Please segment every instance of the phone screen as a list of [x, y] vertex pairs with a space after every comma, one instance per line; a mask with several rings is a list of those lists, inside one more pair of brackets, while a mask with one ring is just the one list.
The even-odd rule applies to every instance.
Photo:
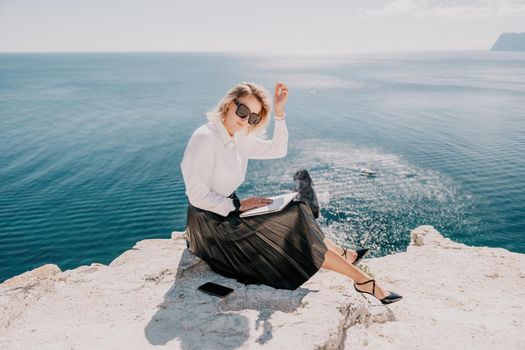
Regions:
[[198, 287], [198, 290], [215, 296], [223, 297], [233, 292], [233, 289], [223, 286], [212, 282], [208, 282]]

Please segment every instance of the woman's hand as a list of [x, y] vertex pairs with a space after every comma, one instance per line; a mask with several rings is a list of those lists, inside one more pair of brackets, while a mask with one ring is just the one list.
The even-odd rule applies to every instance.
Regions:
[[240, 201], [241, 205], [239, 209], [240, 211], [244, 211], [255, 208], [260, 207], [262, 207], [272, 203], [273, 201], [272, 199], [263, 197], [251, 197]]
[[274, 101], [274, 106], [275, 114], [278, 118], [283, 117], [284, 113], [284, 109], [288, 96], [288, 89], [287, 85], [281, 82], [277, 82], [275, 86]]

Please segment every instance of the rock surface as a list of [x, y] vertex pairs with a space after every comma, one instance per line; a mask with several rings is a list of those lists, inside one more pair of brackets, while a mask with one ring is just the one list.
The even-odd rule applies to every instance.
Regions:
[[[430, 226], [420, 226], [411, 232], [412, 242], [405, 252], [379, 258], [366, 259], [365, 263], [382, 285], [403, 295], [405, 299], [387, 307], [372, 299], [370, 304], [353, 290], [351, 282], [343, 276], [323, 269], [296, 291], [279, 290], [263, 285], [244, 285], [214, 273], [205, 262], [189, 252], [180, 234], [174, 232], [173, 239], [150, 239], [139, 242], [108, 265], [95, 264], [61, 272], [56, 265], [48, 264], [5, 281], [0, 286], [0, 349], [144, 349], [153, 348], [180, 349], [401, 349], [475, 348], [480, 349], [524, 349], [525, 341], [521, 335], [525, 325], [525, 315], [522, 303], [525, 293], [525, 256], [499, 248], [471, 247], [456, 243], [444, 237]], [[197, 287], [207, 281], [213, 281], [236, 289], [224, 300], [196, 291]]]

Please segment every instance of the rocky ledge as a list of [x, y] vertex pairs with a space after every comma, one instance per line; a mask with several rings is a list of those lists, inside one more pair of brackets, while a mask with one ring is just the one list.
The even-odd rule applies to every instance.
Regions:
[[[62, 272], [56, 265], [48, 264], [0, 283], [0, 349], [146, 349], [151, 348], [182, 349], [250, 349], [262, 347], [266, 349], [458, 349], [525, 349], [525, 313], [522, 305], [525, 298], [525, 255], [510, 252], [504, 249], [466, 246], [445, 238], [431, 226], [421, 226], [411, 231], [411, 243], [406, 252], [365, 260], [365, 264], [385, 287], [403, 295], [405, 299], [387, 307], [372, 298], [370, 304], [352, 289], [351, 281], [334, 272], [322, 270], [296, 291], [280, 290], [262, 285], [243, 285], [212, 272], [206, 263], [188, 251], [180, 233], [173, 233], [173, 239], [147, 239], [139, 242], [108, 265], [96, 264]], [[236, 291], [223, 299], [199, 292], [195, 288], [208, 280], [232, 287]]]

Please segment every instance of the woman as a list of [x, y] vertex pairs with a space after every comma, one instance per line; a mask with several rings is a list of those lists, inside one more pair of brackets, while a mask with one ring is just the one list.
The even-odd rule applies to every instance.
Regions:
[[284, 157], [287, 153], [288, 133], [286, 122], [285, 106], [288, 96], [288, 87], [283, 83], [276, 83], [273, 100], [275, 128], [272, 141], [256, 137], [265, 130], [271, 110], [269, 92], [255, 83], [244, 82], [235, 85], [207, 115], [209, 122], [196, 129], [188, 142], [181, 165], [188, 201], [186, 234], [190, 251], [206, 261], [213, 270], [227, 277], [236, 278], [239, 282], [265, 284], [275, 288], [296, 289], [322, 268], [341, 273], [351, 278], [357, 291], [373, 295], [385, 305], [400, 300], [401, 296], [384, 290], [376, 284], [375, 280], [353, 265], [365, 254], [366, 250], [359, 252], [347, 251], [327, 239], [318, 224], [307, 201], [296, 199], [281, 211], [262, 215], [239, 218], [240, 212], [269, 204], [272, 199], [254, 196], [240, 200], [234, 192], [245, 179], [248, 159], [271, 159]]

